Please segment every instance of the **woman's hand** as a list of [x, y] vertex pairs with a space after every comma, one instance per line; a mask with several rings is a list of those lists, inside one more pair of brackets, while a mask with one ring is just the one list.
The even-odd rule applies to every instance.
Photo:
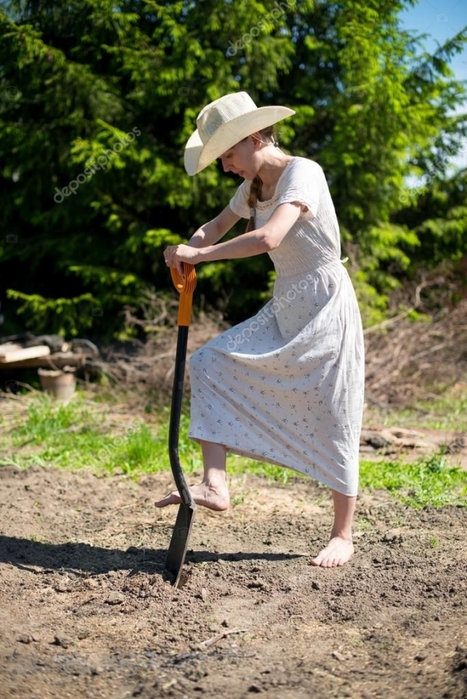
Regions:
[[201, 257], [199, 249], [190, 246], [185, 244], [180, 244], [178, 245], [172, 245], [167, 247], [164, 252], [164, 257], [167, 267], [173, 267], [178, 271], [179, 275], [183, 277], [182, 261], [194, 265], [200, 261]]

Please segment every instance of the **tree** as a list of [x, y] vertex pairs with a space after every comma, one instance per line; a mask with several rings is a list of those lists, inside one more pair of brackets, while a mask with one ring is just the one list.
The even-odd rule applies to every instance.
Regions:
[[398, 284], [395, 272], [407, 270], [419, 245], [422, 229], [414, 230], [403, 217], [393, 217], [401, 209], [401, 199], [407, 193], [407, 180], [424, 174], [431, 179], [444, 175], [448, 159], [460, 150], [462, 136], [466, 135], [466, 116], [452, 116], [453, 111], [465, 98], [465, 88], [454, 77], [449, 65], [451, 58], [462, 50], [467, 34], [466, 27], [431, 56], [423, 50], [423, 37], [413, 37], [400, 29], [398, 16], [403, 7], [413, 3], [371, 0], [367, 2], [345, 1], [316, 4], [315, 11], [291, 28], [298, 45], [292, 71], [283, 79], [281, 96], [303, 106], [301, 123], [297, 124], [294, 145], [305, 155], [317, 159], [328, 174], [346, 248], [354, 263], [354, 278], [369, 321], [378, 317], [377, 311], [385, 308], [386, 294]]
[[[0, 201], [6, 234], [0, 243], [1, 296], [11, 330], [20, 323], [11, 312], [19, 304], [31, 329], [110, 336], [121, 328], [119, 312], [125, 303], [133, 303], [144, 286], [153, 284], [160, 293], [172, 288], [161, 254], [166, 244], [185, 239], [199, 224], [213, 216], [229, 200], [237, 183], [213, 167], [190, 179], [183, 170], [183, 148], [203, 104], [227, 92], [245, 88], [259, 104], [284, 103], [296, 109], [297, 116], [281, 127], [281, 142], [296, 153], [315, 158], [323, 165], [331, 186], [355, 280], [367, 308], [384, 307], [384, 296], [396, 281], [391, 270], [407, 268], [421, 233], [395, 217], [409, 174], [438, 176], [465, 132], [465, 118], [449, 116], [466, 94], [449, 69], [449, 59], [461, 49], [466, 37], [464, 30], [432, 56], [422, 52], [420, 40], [399, 31], [398, 14], [408, 2], [365, 0], [283, 0], [275, 3], [252, 0], [147, 1], [73, 0], [66, 2], [11, 0], [0, 13], [0, 80], [3, 97], [0, 106]], [[257, 308], [268, 287], [272, 267], [267, 257], [199, 267], [199, 296], [221, 307], [232, 321]], [[5, 288], [14, 290], [5, 304]]]
[[402, 199], [404, 205], [399, 211], [394, 213], [394, 220], [402, 222], [415, 232], [419, 241], [422, 243], [412, 255], [412, 271], [431, 270], [443, 266], [452, 267], [463, 261], [467, 254], [467, 170], [463, 169], [449, 176], [440, 176], [431, 180], [427, 178], [420, 186], [411, 188]]

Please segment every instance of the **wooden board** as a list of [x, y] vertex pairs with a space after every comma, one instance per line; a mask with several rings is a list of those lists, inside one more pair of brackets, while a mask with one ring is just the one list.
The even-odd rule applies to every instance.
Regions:
[[7, 353], [13, 351], [24, 348], [22, 346], [22, 345], [11, 342], [6, 342], [8, 343], [0, 344], [0, 357], [1, 357]]
[[8, 346], [9, 342], [7, 344], [0, 346], [0, 363], [4, 364], [12, 362], [16, 362], [34, 358], [43, 357], [50, 354], [50, 350], [48, 346], [42, 345], [25, 348], [19, 347], [12, 343]]
[[69, 366], [76, 367], [85, 367], [87, 359], [86, 354], [70, 353], [56, 353], [41, 357], [29, 359], [21, 361], [13, 361], [7, 363], [0, 361], [0, 371], [8, 371], [14, 369], [44, 368], [59, 369]]

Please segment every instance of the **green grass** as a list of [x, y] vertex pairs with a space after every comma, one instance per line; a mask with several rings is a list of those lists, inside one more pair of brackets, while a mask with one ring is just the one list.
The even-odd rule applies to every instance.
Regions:
[[[170, 469], [167, 446], [169, 410], [160, 410], [148, 413], [143, 409], [134, 411], [97, 400], [90, 400], [78, 393], [67, 406], [55, 402], [45, 394], [39, 393], [17, 399], [2, 398], [0, 414], [0, 466], [14, 464], [23, 468], [34, 464], [70, 468], [87, 468], [102, 474], [123, 473], [134, 476]], [[361, 488], [381, 489], [412, 507], [459, 505], [467, 505], [467, 472], [457, 468], [449, 468], [443, 454], [439, 453], [413, 464], [396, 461], [362, 461], [361, 466]], [[291, 485], [301, 475], [287, 469], [231, 455], [228, 461], [229, 473], [253, 473], [270, 480]], [[202, 471], [201, 453], [198, 445], [188, 439], [188, 415], [182, 415], [180, 430], [179, 453], [184, 472], [188, 474]]]
[[[169, 410], [148, 413], [144, 410], [132, 417], [114, 415], [111, 404], [103, 405], [99, 400], [91, 401], [77, 395], [68, 405], [62, 405], [53, 401], [47, 394], [37, 394], [11, 406], [8, 418], [0, 416], [0, 466], [12, 464], [23, 468], [33, 465], [50, 465], [72, 468], [88, 468], [96, 471], [111, 473], [117, 471], [136, 476], [170, 469], [168, 454], [168, 436]], [[287, 483], [295, 475], [290, 471], [280, 467], [231, 456], [229, 460], [229, 472], [254, 472], [267, 478]], [[187, 437], [189, 422], [188, 415], [182, 414], [180, 428], [179, 453], [184, 472], [188, 474], [202, 470], [202, 460], [199, 446]]]
[[386, 490], [393, 496], [408, 505], [417, 509], [429, 506], [440, 507], [448, 505], [467, 506], [467, 472], [461, 468], [448, 466], [444, 454], [440, 452], [414, 463], [405, 463], [390, 461], [373, 462], [369, 461], [362, 461], [360, 469], [360, 484], [362, 488]]
[[443, 395], [436, 396], [430, 401], [417, 401], [411, 409], [401, 410], [392, 410], [384, 414], [379, 410], [370, 408], [367, 412], [367, 419], [382, 423], [386, 426], [397, 426], [418, 429], [423, 429], [448, 430], [461, 433], [467, 431], [467, 392], [465, 388], [461, 391], [457, 390], [446, 391]]
[[0, 464], [15, 464], [21, 467], [37, 464], [76, 468], [85, 467], [96, 470], [112, 472], [118, 469], [126, 473], [140, 473], [157, 471], [169, 466], [166, 452], [167, 428], [163, 421], [153, 428], [138, 416], [112, 416], [112, 408], [77, 396], [67, 405], [58, 404], [45, 394], [41, 394], [25, 400], [26, 408], [23, 415], [9, 420], [14, 423], [8, 431], [3, 430], [0, 439]]

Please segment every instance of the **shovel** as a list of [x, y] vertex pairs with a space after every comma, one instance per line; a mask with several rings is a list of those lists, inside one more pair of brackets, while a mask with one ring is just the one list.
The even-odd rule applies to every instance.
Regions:
[[184, 277], [181, 277], [175, 268], [170, 268], [173, 283], [180, 295], [177, 324], [178, 331], [173, 388], [169, 429], [169, 455], [171, 467], [176, 486], [182, 501], [180, 505], [166, 559], [165, 569], [175, 577], [174, 586], [178, 588], [196, 510], [196, 505], [184, 477], [180, 463], [178, 446], [180, 421], [183, 393], [186, 354], [187, 348], [188, 333], [191, 317], [193, 292], [196, 286], [196, 274], [193, 266], [183, 262]]

